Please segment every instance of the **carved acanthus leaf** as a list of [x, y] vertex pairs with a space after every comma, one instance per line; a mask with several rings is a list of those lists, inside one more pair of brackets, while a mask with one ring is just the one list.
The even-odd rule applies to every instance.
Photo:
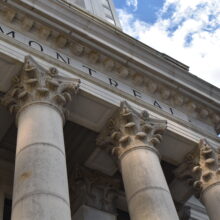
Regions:
[[153, 148], [161, 142], [163, 133], [166, 128], [166, 121], [154, 119], [150, 118], [148, 112], [144, 111], [140, 113], [136, 111], [129, 106], [127, 102], [122, 102], [119, 110], [109, 121], [106, 127], [100, 134], [97, 140], [97, 145], [104, 147], [111, 147], [113, 152], [119, 156], [123, 154], [127, 150], [136, 147], [143, 147], [147, 146]]
[[200, 198], [201, 192], [202, 192], [208, 187], [213, 184], [220, 182], [220, 149], [216, 149], [211, 146], [205, 139], [200, 140], [200, 141], [196, 150], [188, 154], [183, 164], [181, 164], [175, 173], [177, 178], [187, 181], [193, 187], [195, 191], [195, 195]]
[[13, 84], [2, 100], [2, 103], [9, 109], [11, 113], [15, 113], [22, 107], [33, 102], [47, 102], [54, 105], [62, 111], [64, 106], [71, 100], [73, 94], [77, 93], [79, 88], [80, 80], [76, 79], [70, 79], [59, 76], [57, 69], [53, 67], [48, 70], [46, 70], [35, 62], [30, 56], [25, 57], [25, 61], [20, 75], [14, 77], [12, 84]]
[[107, 176], [97, 171], [86, 168], [81, 166], [82, 167], [76, 167], [74, 171], [71, 176], [70, 184], [70, 188], [72, 201], [72, 208], [74, 209], [79, 208], [75, 206], [84, 204], [98, 209], [103, 210], [114, 213], [116, 208], [114, 202], [117, 197], [119, 189], [121, 188], [121, 178], [115, 178]]
[[204, 190], [209, 186], [218, 182], [220, 182], [220, 153], [219, 149], [214, 149], [205, 139], [201, 139], [199, 145], [198, 162], [198, 166], [194, 166], [192, 171], [195, 178], [194, 187], [195, 187], [201, 190]]
[[192, 168], [198, 164], [199, 163], [194, 160], [196, 157], [196, 151], [195, 151], [188, 153], [185, 157], [183, 162], [179, 165], [179, 167], [175, 169], [174, 174], [176, 178], [180, 180], [185, 182], [189, 187], [192, 187], [195, 180], [195, 179], [192, 172]]

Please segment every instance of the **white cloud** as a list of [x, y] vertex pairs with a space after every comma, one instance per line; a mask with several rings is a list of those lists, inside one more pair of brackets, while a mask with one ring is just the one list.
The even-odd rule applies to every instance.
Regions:
[[126, 5], [130, 7], [130, 6], [134, 7], [135, 12], [136, 11], [138, 6], [138, 0], [126, 0]]
[[131, 14], [121, 9], [118, 10], [120, 20], [124, 31], [129, 34], [150, 46], [162, 52], [167, 54], [189, 66], [190, 66], [190, 72], [219, 87], [220, 87], [220, 64], [219, 60], [220, 46], [220, 4], [218, 4], [218, 0], [170, 0], [166, 0], [162, 9], [158, 13], [158, 17], [155, 23], [151, 24], [137, 19]]

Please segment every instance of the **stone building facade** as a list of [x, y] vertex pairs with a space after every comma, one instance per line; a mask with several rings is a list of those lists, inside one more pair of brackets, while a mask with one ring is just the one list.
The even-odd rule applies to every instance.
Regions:
[[145, 45], [122, 32], [113, 4], [112, 0], [65, 0], [1, 0], [0, 5], [0, 98], [1, 102], [0, 115], [0, 220], [120, 220], [209, 220], [219, 220], [220, 212], [219, 205], [220, 189], [220, 140], [218, 136], [220, 132], [220, 90], [190, 73], [188, 67], [180, 62]]

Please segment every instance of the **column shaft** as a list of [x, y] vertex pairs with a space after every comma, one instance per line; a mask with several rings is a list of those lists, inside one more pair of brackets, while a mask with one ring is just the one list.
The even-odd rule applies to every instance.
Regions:
[[13, 197], [12, 220], [70, 220], [69, 196], [66, 166], [63, 133], [63, 124], [61, 116], [54, 106], [44, 103], [35, 104], [35, 103], [23, 108], [19, 114], [18, 119], [18, 130], [16, 156], [14, 184]]
[[73, 220], [116, 220], [116, 215], [103, 211], [90, 207], [86, 205], [82, 205], [76, 212], [73, 216], [72, 219]]
[[218, 183], [213, 185], [212, 185], [205, 190], [202, 194], [202, 195], [201, 199], [203, 203], [206, 208], [208, 215], [210, 219], [211, 220], [219, 220], [220, 218], [220, 207], [219, 209], [220, 201], [220, 183]]
[[161, 142], [163, 133], [166, 128], [166, 121], [153, 118], [150, 117], [147, 111], [138, 112], [132, 108], [127, 102], [122, 102], [119, 111], [115, 113], [114, 117], [108, 121], [109, 123], [99, 136], [98, 143], [101, 145], [105, 145], [109, 144], [109, 148], [113, 146], [112, 152], [118, 157], [124, 184], [131, 220], [179, 220], [163, 173], [158, 156], [158, 152], [155, 146]]
[[121, 168], [125, 189], [127, 199], [128, 203], [130, 216], [132, 220], [175, 220], [179, 219], [176, 212], [165, 178], [160, 164], [159, 159], [156, 153], [149, 149], [145, 148], [137, 148], [130, 151], [124, 153], [121, 157]]
[[190, 183], [193, 183], [192, 186], [194, 189], [195, 196], [199, 198], [206, 208], [208, 216], [209, 216], [210, 220], [220, 220], [220, 207], [219, 209], [220, 201], [220, 148], [213, 147], [206, 139], [201, 139], [198, 145], [198, 148], [191, 152], [187, 155], [184, 162], [181, 166], [184, 167], [180, 175], [182, 179], [186, 180]]

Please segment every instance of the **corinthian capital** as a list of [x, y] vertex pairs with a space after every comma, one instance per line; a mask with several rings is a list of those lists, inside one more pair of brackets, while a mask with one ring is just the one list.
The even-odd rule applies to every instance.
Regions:
[[2, 100], [2, 103], [9, 109], [11, 113], [16, 113], [22, 108], [30, 104], [39, 102], [43, 103], [47, 103], [56, 107], [59, 111], [63, 112], [63, 107], [72, 99], [72, 94], [76, 94], [79, 88], [80, 80], [76, 79], [65, 78], [58, 75], [57, 69], [52, 67], [48, 70], [46, 70], [41, 66], [34, 61], [29, 55], [25, 59], [23, 67], [21, 73], [13, 79], [13, 83], [11, 87]]
[[194, 162], [195, 165], [192, 170], [194, 178], [195, 178], [194, 185], [193, 185], [196, 190], [201, 193], [205, 190], [210, 186], [217, 183], [220, 183], [220, 149], [216, 149], [211, 146], [205, 139], [201, 139], [199, 145], [198, 152], [195, 158], [194, 157], [195, 164]]
[[140, 147], [144, 148], [145, 147], [155, 150], [155, 146], [161, 142], [163, 133], [166, 128], [166, 121], [162, 120], [153, 119], [149, 117], [148, 111], [143, 111], [140, 113], [136, 111], [129, 106], [127, 102], [122, 102], [120, 107], [116, 114], [111, 118], [106, 127], [101, 133], [97, 140], [97, 144], [104, 147], [109, 146], [112, 150], [113, 153], [120, 157], [123, 153], [134, 148]]
[[201, 139], [199, 143], [197, 148], [186, 156], [184, 163], [182, 163], [176, 171], [176, 177], [185, 181], [194, 188], [195, 195], [199, 198], [201, 195], [208, 187], [218, 183], [220, 183], [220, 148], [218, 149], [213, 148], [205, 139]]

